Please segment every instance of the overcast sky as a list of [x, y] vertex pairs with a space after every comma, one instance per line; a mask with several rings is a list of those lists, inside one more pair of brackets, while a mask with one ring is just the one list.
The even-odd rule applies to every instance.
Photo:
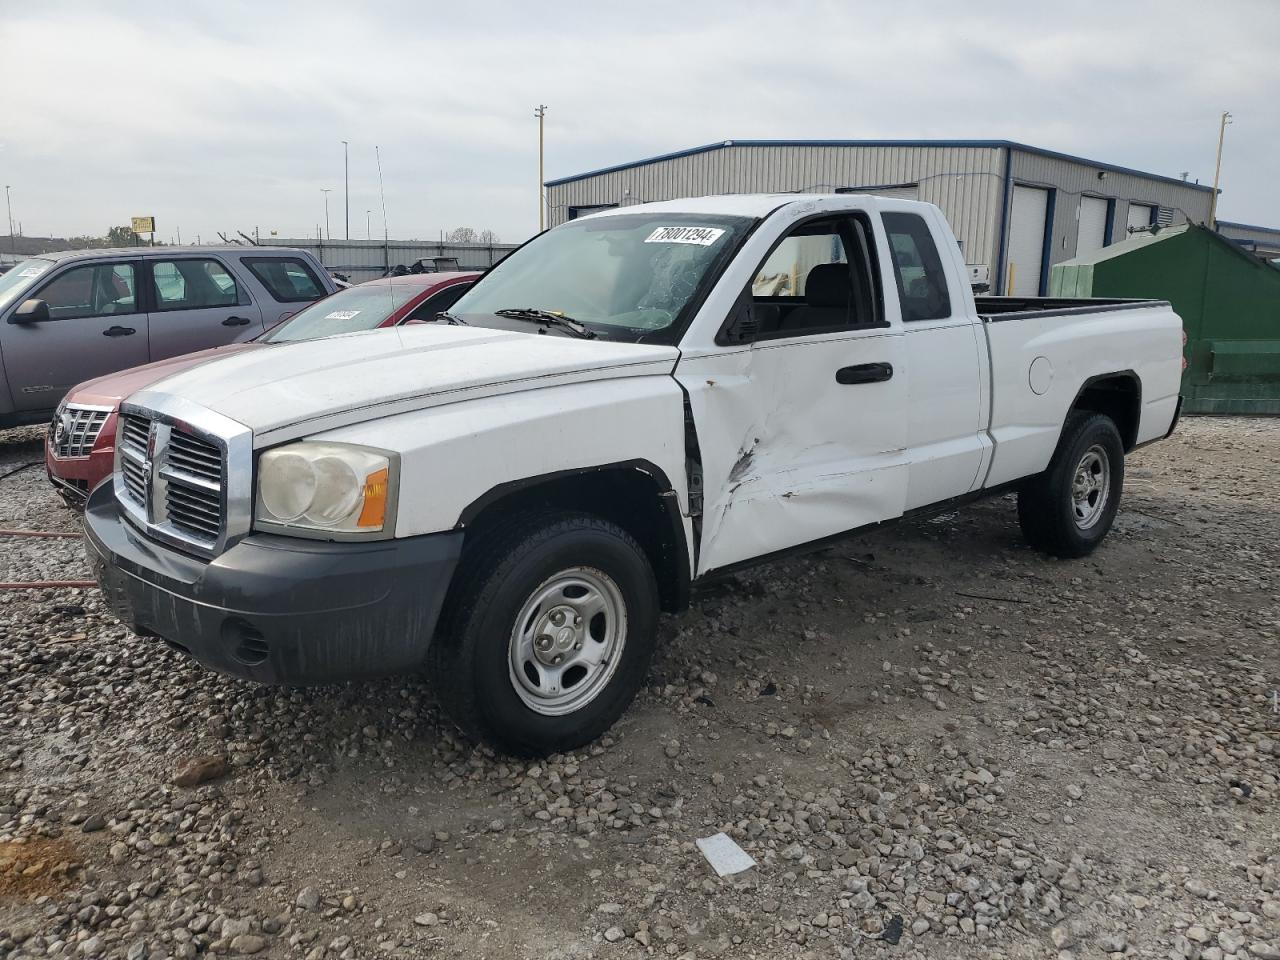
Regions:
[[1212, 182], [1219, 112], [1232, 110], [1223, 165], [1220, 218], [1280, 226], [1280, 0], [1078, 0], [1053, 7], [1035, 0], [956, 2], [621, 2], [341, 3], [134, 2], [117, 4], [0, 0], [0, 180], [12, 186], [13, 213], [28, 235], [100, 234], [135, 215], [156, 215], [161, 239], [213, 239], [217, 230], [309, 237], [324, 218], [323, 188], [329, 188], [332, 235], [343, 236], [343, 145], [349, 139], [351, 236], [366, 236], [366, 209], [381, 236], [374, 144], [381, 146], [390, 236], [430, 238], [460, 224], [493, 229], [505, 240], [522, 241], [537, 228], [537, 103], [547, 103], [547, 178], [710, 142], [754, 138], [1006, 138], [1150, 171]]

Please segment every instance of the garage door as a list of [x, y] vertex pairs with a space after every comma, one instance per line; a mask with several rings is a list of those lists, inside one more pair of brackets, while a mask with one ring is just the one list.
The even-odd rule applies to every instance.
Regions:
[[1081, 198], [1076, 256], [1082, 256], [1105, 247], [1108, 203], [1105, 199], [1086, 196]]
[[1154, 206], [1130, 202], [1127, 219], [1128, 227], [1132, 229], [1145, 228], [1153, 223]]
[[1014, 185], [1008, 251], [1008, 265], [1005, 280], [1007, 285], [1012, 275], [1012, 287], [1006, 292], [1015, 296], [1039, 296], [1048, 210], [1048, 190]]

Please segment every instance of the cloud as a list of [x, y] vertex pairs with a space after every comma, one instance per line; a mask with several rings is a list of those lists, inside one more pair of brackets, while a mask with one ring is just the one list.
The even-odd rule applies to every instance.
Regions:
[[1280, 224], [1280, 199], [1268, 167], [1280, 148], [1280, 114], [1273, 101], [1280, 84], [1280, 5], [1264, 1], [1217, 4], [1210, 19], [1199, 2], [1076, 2], [1069, 17], [1050, 14], [1043, 5], [998, 1], [975, 6], [935, 2], [663, 3], [490, 3], [481, 8], [415, 4], [224, 3], [202, 6], [142, 1], [120, 6], [66, 2], [0, 7], [7, 52], [0, 64], [0, 88], [7, 90], [0, 177], [14, 185], [15, 214], [30, 234], [100, 232], [134, 214], [155, 214], [164, 238], [180, 227], [184, 240], [239, 228], [311, 236], [325, 215], [321, 188], [329, 188], [332, 234], [344, 233], [342, 139], [351, 141], [351, 234], [381, 233], [374, 143], [381, 146], [391, 236], [429, 237], [464, 223], [520, 241], [537, 225], [536, 103], [548, 103], [547, 176], [557, 176], [725, 138], [1004, 137], [1166, 174], [1212, 179], [1218, 112], [1234, 111], [1223, 168], [1223, 218]]

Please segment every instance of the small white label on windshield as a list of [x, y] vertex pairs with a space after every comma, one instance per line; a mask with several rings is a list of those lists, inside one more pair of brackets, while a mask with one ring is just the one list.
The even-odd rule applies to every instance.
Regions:
[[703, 227], [672, 226], [658, 228], [643, 241], [649, 243], [670, 243], [691, 244], [709, 246], [715, 243], [725, 231], [724, 229]]
[[345, 321], [355, 318], [361, 311], [357, 310], [346, 310], [342, 311], [335, 311], [326, 315], [325, 319]]
[[19, 272], [18, 276], [24, 278], [40, 276], [47, 269], [41, 266], [30, 266]]

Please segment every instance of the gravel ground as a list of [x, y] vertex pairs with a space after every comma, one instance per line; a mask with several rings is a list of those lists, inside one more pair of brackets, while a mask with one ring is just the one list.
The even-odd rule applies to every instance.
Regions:
[[[1280, 421], [1198, 419], [1132, 458], [1124, 505], [1108, 543], [1086, 561], [1050, 561], [1023, 547], [1007, 497], [744, 574], [666, 622], [647, 690], [610, 736], [588, 750], [529, 766], [464, 743], [440, 720], [428, 687], [417, 678], [308, 690], [267, 689], [217, 677], [117, 625], [94, 590], [0, 591], [0, 956], [407, 958], [1071, 957], [1280, 958], [1280, 600]], [[77, 530], [36, 467], [0, 479], [0, 527]], [[0, 547], [0, 580], [87, 577], [77, 540], [5, 539]], [[693, 843], [723, 829], [757, 860], [756, 868], [718, 880]], [[0, 474], [39, 455], [37, 432], [0, 434]]]

